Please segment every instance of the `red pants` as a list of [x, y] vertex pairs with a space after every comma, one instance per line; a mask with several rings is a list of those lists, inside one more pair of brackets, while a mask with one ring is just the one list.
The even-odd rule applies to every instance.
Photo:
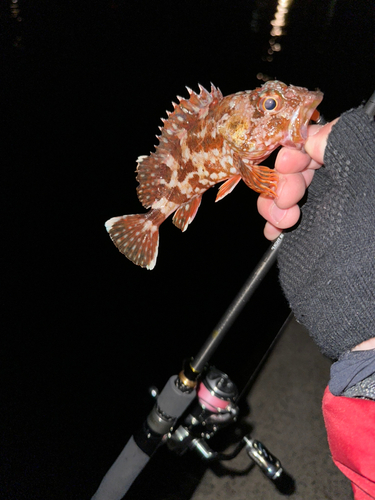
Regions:
[[328, 440], [334, 463], [352, 482], [355, 500], [375, 500], [375, 401], [352, 398], [333, 396], [327, 386], [323, 399], [323, 414], [327, 431]]

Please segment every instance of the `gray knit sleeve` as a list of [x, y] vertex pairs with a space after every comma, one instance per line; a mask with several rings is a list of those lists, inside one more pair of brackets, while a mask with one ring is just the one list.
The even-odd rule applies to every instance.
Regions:
[[304, 324], [324, 354], [335, 360], [343, 352], [375, 335], [375, 233], [374, 228], [375, 206], [375, 124], [361, 108], [346, 112], [331, 130], [324, 158], [325, 164], [315, 175], [302, 210], [301, 220], [297, 227], [286, 233], [279, 252], [278, 261], [281, 286], [298, 321]]

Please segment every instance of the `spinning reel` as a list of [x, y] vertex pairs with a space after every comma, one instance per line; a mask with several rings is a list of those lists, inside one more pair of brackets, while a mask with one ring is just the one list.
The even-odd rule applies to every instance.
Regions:
[[236, 446], [233, 452], [227, 454], [214, 451], [207, 442], [213, 438], [217, 432], [236, 421], [239, 414], [239, 407], [235, 404], [238, 393], [237, 387], [225, 373], [211, 365], [204, 371], [197, 388], [197, 397], [190, 407], [188, 413], [182, 419], [182, 423], [168, 436], [167, 445], [169, 449], [180, 455], [184, 454], [188, 450], [194, 450], [203, 459], [207, 461], [228, 461], [233, 459], [245, 448], [248, 455], [269, 479], [277, 482], [282, 476], [286, 477], [279, 460], [271, 454], [263, 444], [249, 435], [244, 436]]

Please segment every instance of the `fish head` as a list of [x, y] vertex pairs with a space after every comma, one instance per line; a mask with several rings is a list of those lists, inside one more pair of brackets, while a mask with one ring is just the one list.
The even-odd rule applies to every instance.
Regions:
[[312, 117], [315, 119], [320, 116], [316, 109], [323, 99], [323, 94], [320, 90], [310, 91], [304, 88], [290, 85], [286, 87], [285, 91], [283, 95], [285, 104], [284, 115], [288, 121], [288, 126], [280, 143], [282, 145], [298, 149], [302, 149], [308, 137], [307, 129]]
[[268, 81], [263, 86], [252, 91], [240, 92], [224, 99], [228, 100], [218, 127], [220, 132], [230, 144], [235, 151], [253, 161], [260, 162], [280, 145], [301, 149], [307, 138], [307, 128], [314, 113], [324, 96], [321, 91], [310, 91], [302, 87], [290, 86], [278, 81]]

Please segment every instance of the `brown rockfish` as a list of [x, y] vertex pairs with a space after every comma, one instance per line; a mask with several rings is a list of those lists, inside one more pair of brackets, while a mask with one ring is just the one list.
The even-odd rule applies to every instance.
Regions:
[[160, 224], [174, 212], [172, 222], [184, 232], [193, 220], [200, 205], [203, 193], [215, 184], [225, 181], [218, 190], [216, 201], [220, 200], [232, 191], [241, 179], [253, 190], [271, 197], [276, 197], [278, 175], [273, 170], [259, 164], [265, 159], [280, 145], [301, 149], [307, 137], [307, 127], [311, 119], [318, 116], [316, 109], [324, 95], [319, 91], [313, 91], [275, 81], [269, 81], [261, 87], [251, 91], [244, 91], [224, 97], [220, 91], [212, 85], [210, 93], [201, 86], [199, 95], [188, 88], [189, 99], [178, 97], [179, 104], [173, 103], [174, 111], [170, 113], [164, 123], [156, 150], [148, 156], [140, 156], [137, 161], [138, 197], [144, 208], [151, 209], [147, 213], [110, 218], [105, 225], [113, 242], [125, 256], [139, 266], [151, 269], [155, 266], [158, 250]]

